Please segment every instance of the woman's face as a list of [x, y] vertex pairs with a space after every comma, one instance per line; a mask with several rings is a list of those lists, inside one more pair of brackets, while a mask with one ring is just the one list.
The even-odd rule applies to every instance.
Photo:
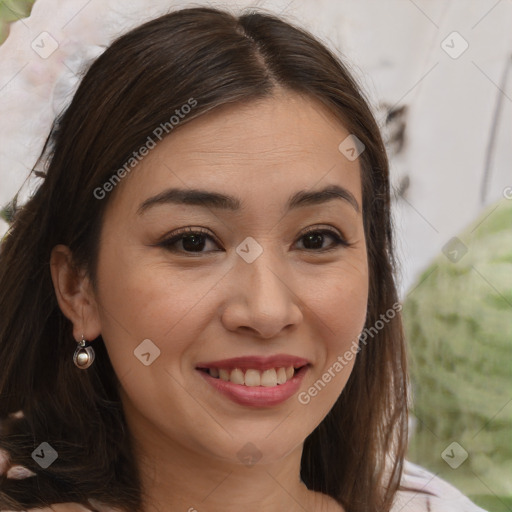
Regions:
[[[248, 104], [222, 107], [178, 128], [154, 148], [116, 188], [108, 206], [102, 230], [97, 275], [97, 322], [121, 387], [121, 396], [130, 428], [140, 442], [167, 443], [191, 453], [227, 462], [275, 462], [299, 447], [330, 410], [346, 384], [354, 363], [358, 336], [364, 326], [368, 294], [368, 270], [363, 227], [361, 177], [358, 159], [347, 159], [338, 147], [350, 134], [320, 103], [291, 93], [281, 93], [271, 98]], [[186, 199], [190, 189], [231, 198], [227, 200], [197, 194]], [[314, 195], [328, 187], [338, 187], [338, 193]]]

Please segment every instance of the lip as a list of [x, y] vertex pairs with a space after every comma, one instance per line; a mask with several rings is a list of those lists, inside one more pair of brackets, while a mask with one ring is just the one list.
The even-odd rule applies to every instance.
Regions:
[[297, 368], [311, 364], [308, 360], [299, 357], [286, 354], [279, 354], [271, 356], [245, 356], [227, 359], [208, 362], [201, 362], [196, 365], [196, 369], [208, 369], [213, 368], [231, 370], [238, 368], [242, 370], [253, 369], [262, 371], [274, 368], [294, 366], [292, 367]]
[[[298, 390], [306, 373], [309, 368], [309, 363], [298, 370], [293, 377], [284, 384], [271, 387], [259, 386], [252, 387], [236, 384], [230, 381], [225, 381], [219, 378], [211, 377], [208, 372], [203, 371], [198, 368], [195, 369], [206, 381], [209, 384], [222, 394], [237, 404], [252, 407], [271, 407], [281, 404], [295, 394]], [[260, 364], [268, 364], [263, 362]], [[258, 369], [253, 366], [252, 368]]]

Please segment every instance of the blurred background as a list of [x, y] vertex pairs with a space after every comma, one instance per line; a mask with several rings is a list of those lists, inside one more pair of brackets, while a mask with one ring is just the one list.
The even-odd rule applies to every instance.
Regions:
[[[0, 117], [0, 237], [6, 232], [13, 209], [13, 201], [45, 141], [35, 138], [20, 149], [7, 142], [7, 133], [25, 129], [28, 136], [34, 126], [45, 127], [64, 103], [59, 103], [28, 122], [6, 114], [19, 109], [20, 90], [34, 106], [59, 68], [75, 71], [71, 63], [83, 55], [69, 43], [79, 41], [80, 26], [87, 36], [111, 26], [112, 35], [151, 16], [148, 4], [160, 12], [174, 5], [258, 6], [276, 13], [311, 30], [343, 58], [365, 91], [383, 132], [390, 157], [396, 244], [401, 270], [398, 279], [410, 352], [412, 389], [414, 397], [409, 458], [458, 487], [474, 501], [491, 512], [512, 511], [512, 43], [512, 0], [394, 0], [380, 1], [290, 0], [202, 2], [163, 1], [101, 2], [102, 10], [110, 4], [110, 19], [93, 0], [49, 0], [39, 12], [40, 21], [30, 19], [16, 22], [17, 31], [27, 31], [26, 48], [0, 46], [1, 58], [12, 57], [11, 69], [0, 74], [0, 101], [3, 110]], [[32, 0], [0, 0], [0, 42], [4, 41], [13, 23], [31, 14]], [[35, 50], [53, 41], [40, 36], [48, 31], [57, 45], [50, 56]], [[124, 26], [114, 15], [121, 9], [130, 13]], [[67, 21], [58, 25], [60, 12], [66, 11]]]

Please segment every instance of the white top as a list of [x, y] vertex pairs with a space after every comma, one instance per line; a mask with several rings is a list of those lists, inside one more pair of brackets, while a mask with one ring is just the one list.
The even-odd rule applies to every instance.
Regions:
[[487, 512], [473, 503], [457, 489], [447, 482], [436, 476], [422, 467], [405, 460], [402, 480], [402, 486], [416, 490], [404, 491], [399, 491], [396, 495], [394, 505], [390, 512]]

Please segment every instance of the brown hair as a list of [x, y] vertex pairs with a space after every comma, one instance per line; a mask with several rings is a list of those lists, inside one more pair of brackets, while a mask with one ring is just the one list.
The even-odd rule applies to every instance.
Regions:
[[[366, 101], [344, 64], [310, 34], [272, 15], [251, 11], [238, 16], [213, 8], [195, 8], [172, 12], [142, 25], [117, 39], [88, 69], [69, 107], [55, 122], [39, 162], [46, 160], [46, 177], [32, 198], [18, 211], [0, 253], [0, 418], [3, 422], [0, 443], [14, 462], [30, 468], [37, 475], [23, 480], [0, 479], [0, 507], [15, 510], [68, 501], [86, 504], [88, 497], [130, 511], [141, 510], [140, 478], [131, 453], [132, 447], [118, 393], [119, 384], [100, 335], [94, 342], [96, 361], [86, 372], [73, 366], [72, 355], [75, 348], [71, 323], [59, 310], [48, 265], [52, 248], [59, 243], [71, 247], [78, 268], [86, 269], [94, 282], [102, 219], [109, 198], [98, 202], [93, 193], [143, 145], [149, 134], [193, 96], [198, 103], [182, 124], [222, 105], [270, 97], [278, 86], [320, 100], [366, 147], [361, 156], [364, 226], [367, 243], [370, 284], [366, 326], [371, 328], [398, 299], [393, 275], [395, 264], [392, 247], [388, 161], [379, 129]], [[399, 312], [360, 350], [347, 385], [327, 416], [305, 441], [300, 474], [308, 488], [330, 495], [351, 512], [387, 512], [400, 482], [407, 437], [406, 356]], [[45, 470], [38, 466], [30, 455], [45, 440], [60, 454], [57, 460]], [[7, 416], [23, 409], [24, 419]]]

